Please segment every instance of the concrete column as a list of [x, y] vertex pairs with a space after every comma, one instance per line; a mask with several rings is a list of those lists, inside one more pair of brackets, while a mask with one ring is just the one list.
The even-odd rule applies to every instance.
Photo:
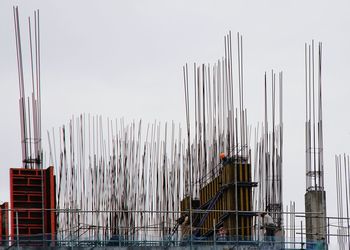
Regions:
[[326, 221], [326, 195], [325, 191], [314, 191], [312, 190], [307, 192], [305, 195], [305, 201], [306, 223], [306, 238], [307, 242], [320, 241], [326, 241], [327, 228]]

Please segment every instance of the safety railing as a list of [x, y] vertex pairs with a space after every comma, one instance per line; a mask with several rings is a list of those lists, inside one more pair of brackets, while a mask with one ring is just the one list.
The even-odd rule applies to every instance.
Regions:
[[[7, 209], [8, 221], [11, 225], [7, 235], [5, 230], [0, 230], [0, 246], [12, 246], [16, 247], [31, 246], [40, 246], [95, 247], [100, 246], [104, 247], [149, 246], [162, 246], [167, 247], [201, 245], [219, 246], [224, 245], [246, 245], [259, 248], [263, 246], [276, 246], [280, 249], [315, 249], [325, 243], [329, 243], [331, 238], [346, 241], [349, 237], [347, 226], [348, 218], [327, 217], [327, 234], [324, 240], [312, 241], [306, 240], [305, 217], [299, 214], [296, 218], [301, 224], [292, 228], [282, 227], [278, 236], [268, 237], [264, 235], [264, 230], [259, 223], [260, 217], [256, 216], [253, 224], [249, 225], [251, 233], [250, 237], [233, 234], [238, 227], [225, 228], [227, 234], [221, 235], [218, 228], [207, 229], [202, 227], [198, 228], [187, 228], [181, 222], [174, 234], [173, 230], [174, 226], [183, 213], [176, 211], [133, 211], [124, 210], [94, 211], [75, 209], [58, 209], [52, 210], [30, 209], [19, 209], [15, 210]], [[45, 216], [38, 216], [47, 212], [54, 213], [57, 224], [53, 231], [49, 231], [50, 226], [45, 223]], [[34, 212], [38, 215], [37, 224], [29, 224], [34, 221], [20, 216], [26, 212]], [[26, 227], [35, 228], [42, 232], [34, 233], [23, 233]], [[205, 237], [195, 232], [203, 232], [202, 228], [213, 233]], [[206, 213], [209, 211], [194, 211], [195, 214]], [[239, 211], [223, 211], [227, 213], [242, 213]], [[5, 227], [6, 221], [2, 221], [1, 225], [2, 229]], [[216, 209], [208, 212], [218, 212]], [[44, 229], [39, 226], [44, 224]], [[344, 223], [338, 222], [343, 219]]]

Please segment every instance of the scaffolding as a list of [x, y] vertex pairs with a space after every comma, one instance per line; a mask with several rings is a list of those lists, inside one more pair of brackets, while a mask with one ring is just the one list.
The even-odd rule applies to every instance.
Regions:
[[[349, 221], [349, 218], [329, 217], [326, 218], [326, 239], [323, 241], [308, 241], [306, 237], [305, 219], [307, 215], [303, 212], [286, 212], [280, 215], [288, 222], [292, 217], [295, 222], [285, 226], [281, 229], [282, 234], [276, 236], [272, 238], [266, 238], [263, 231], [260, 227], [261, 223], [257, 216], [256, 222], [252, 226], [252, 235], [249, 239], [241, 236], [237, 237], [229, 235], [224, 239], [220, 238], [218, 234], [218, 229], [216, 224], [211, 228], [207, 228], [204, 224], [198, 229], [203, 230], [213, 230], [213, 235], [186, 237], [183, 234], [183, 228], [180, 220], [170, 222], [166, 222], [155, 225], [145, 225], [141, 227], [129, 226], [117, 226], [117, 228], [113, 228], [109, 226], [99, 226], [95, 224], [85, 224], [79, 219], [85, 216], [93, 216], [97, 214], [104, 214], [111, 213], [118, 214], [120, 218], [124, 214], [134, 214], [135, 217], [148, 215], [159, 216], [166, 214], [174, 214], [176, 217], [181, 218], [181, 212], [177, 211], [103, 211], [63, 210], [54, 209], [45, 210], [55, 214], [58, 217], [62, 215], [67, 216], [69, 222], [68, 225], [58, 225], [55, 237], [46, 237], [42, 234], [38, 234], [31, 238], [26, 238], [18, 231], [18, 213], [25, 212], [42, 212], [42, 209], [2, 209], [0, 213], [9, 215], [14, 214], [15, 219], [14, 229], [9, 236], [2, 235], [2, 246], [25, 247], [35, 246], [56, 247], [132, 247], [162, 247], [166, 248], [173, 247], [200, 246], [217, 246], [219, 250], [221, 245], [238, 247], [248, 246], [252, 249], [264, 249], [263, 247], [273, 245], [274, 249], [309, 249], [310, 246], [334, 243], [340, 239], [343, 242], [349, 242], [350, 237], [344, 227], [341, 231], [338, 225], [339, 220]], [[221, 210], [212, 210], [206, 211], [193, 209], [193, 214], [218, 213], [226, 213], [230, 215], [238, 214], [243, 215], [247, 211]], [[308, 214], [308, 217], [317, 217], [317, 214]], [[253, 211], [254, 214], [258, 214], [262, 211]], [[227, 228], [233, 230], [236, 228], [234, 224], [234, 228]], [[172, 230], [177, 226], [177, 230]], [[243, 228], [239, 228], [241, 233]]]

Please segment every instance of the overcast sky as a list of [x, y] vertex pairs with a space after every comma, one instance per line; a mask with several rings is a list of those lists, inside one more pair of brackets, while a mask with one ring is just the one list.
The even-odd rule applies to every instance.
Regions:
[[19, 7], [23, 37], [23, 42], [27, 41], [27, 17], [40, 8], [42, 64], [42, 114], [43, 134], [53, 127], [57, 128], [64, 123], [73, 115], [84, 113], [100, 114], [106, 117], [136, 119], [183, 122], [185, 118], [182, 75], [182, 66], [186, 63], [213, 63], [224, 54], [223, 37], [229, 30], [243, 34], [245, 81], [245, 100], [248, 110], [248, 121], [254, 126], [263, 119], [263, 73], [272, 69], [284, 71], [284, 202], [297, 201], [297, 211], [304, 210], [305, 177], [304, 122], [304, 43], [313, 39], [323, 42], [324, 57], [323, 72], [325, 185], [327, 190], [328, 214], [335, 215], [334, 154], [349, 152], [350, 129], [348, 113], [350, 90], [348, 78], [350, 53], [350, 1], [295, 0], [291, 1], [272, 0], [256, 1], [190, 1], [186, 0], [168, 1], [49, 1], [45, 0], [19, 1], [0, 0], [0, 147], [0, 201], [9, 201], [9, 168], [21, 166], [20, 130], [18, 101], [19, 97], [12, 7], [15, 3]]

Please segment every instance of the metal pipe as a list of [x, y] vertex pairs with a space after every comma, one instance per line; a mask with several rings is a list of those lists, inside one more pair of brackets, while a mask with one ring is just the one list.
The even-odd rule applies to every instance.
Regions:
[[18, 215], [18, 211], [14, 212], [16, 213], [16, 234], [17, 242], [16, 246], [17, 244], [17, 249], [19, 249], [19, 244], [20, 246], [19, 239], [19, 228]]

